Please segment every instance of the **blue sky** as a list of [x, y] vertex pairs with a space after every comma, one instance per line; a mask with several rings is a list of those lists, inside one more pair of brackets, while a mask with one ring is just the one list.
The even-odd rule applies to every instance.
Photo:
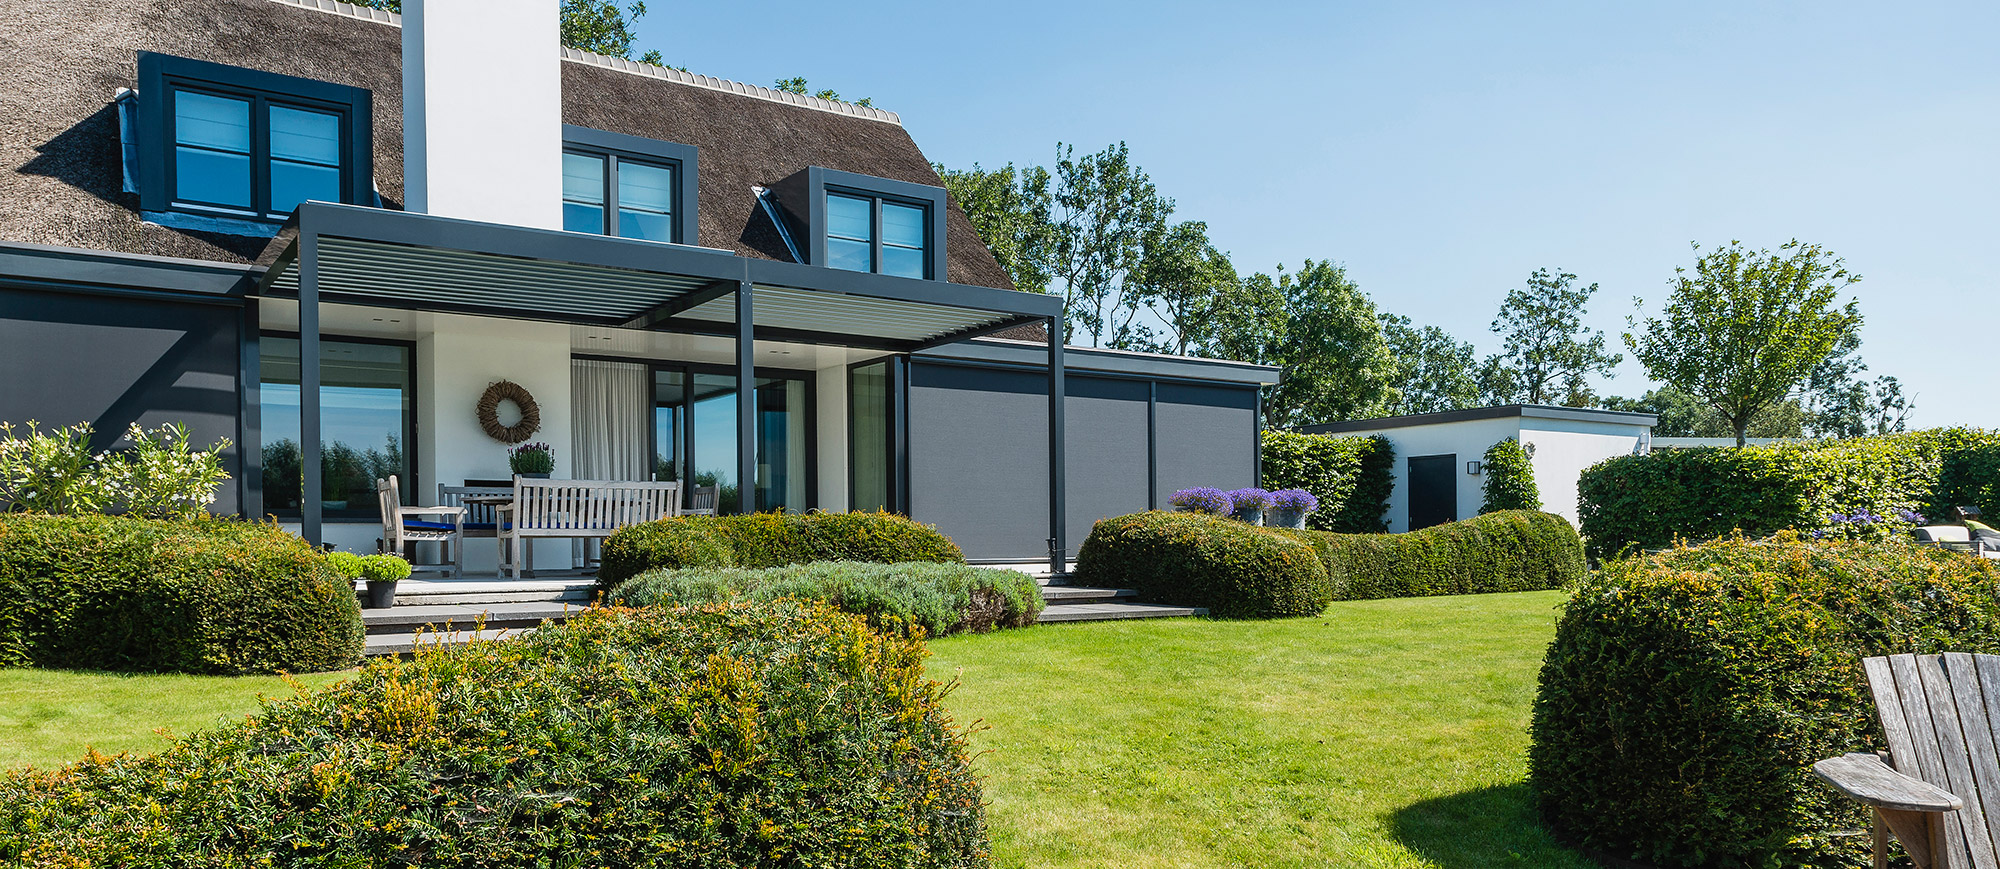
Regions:
[[[1091, 151], [1123, 139], [1185, 219], [1202, 219], [1244, 273], [1313, 258], [1341, 262], [1382, 308], [1441, 326], [1491, 352], [1489, 325], [1504, 294], [1539, 266], [1565, 269], [1602, 286], [1587, 319], [1615, 336], [1639, 295], [1657, 304], [1676, 266], [1693, 262], [1690, 241], [1775, 246], [1793, 237], [1828, 245], [1866, 279], [1854, 289], [1865, 316], [1863, 356], [1875, 373], [1897, 374], [1915, 396], [1917, 425], [2000, 425], [2000, 394], [1981, 378], [2000, 316], [1992, 270], [2000, 258], [2000, 110], [2000, 4], [1502, 4], [846, 3], [658, 4], [638, 26], [641, 44], [694, 71], [765, 85], [792, 74], [897, 112], [929, 158], [953, 166], [1050, 163], [1057, 140]], [[1633, 396], [1648, 385], [1630, 360], [1599, 390]]]

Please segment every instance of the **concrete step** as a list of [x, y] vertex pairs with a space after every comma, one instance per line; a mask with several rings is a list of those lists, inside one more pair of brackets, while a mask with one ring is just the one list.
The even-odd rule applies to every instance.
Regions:
[[[595, 599], [598, 589], [594, 578], [585, 576], [513, 579], [482, 577], [443, 579], [407, 579], [397, 583], [396, 602], [397, 607], [436, 605], [471, 606], [506, 603], [559, 602], [586, 604]], [[357, 582], [357, 593], [365, 603], [365, 585]]]
[[1117, 589], [1083, 586], [1050, 585], [1041, 587], [1041, 593], [1044, 600], [1050, 604], [1108, 602], [1137, 597], [1137, 591], [1130, 589]]
[[371, 657], [413, 653], [419, 645], [460, 645], [479, 640], [492, 640], [518, 636], [533, 631], [534, 627], [488, 629], [483, 631], [463, 630], [410, 633], [371, 634], [366, 639], [363, 655]]
[[1081, 603], [1057, 604], [1046, 607], [1038, 619], [1038, 623], [1056, 623], [1137, 619], [1186, 617], [1206, 614], [1207, 609], [1151, 604], [1117, 602], [1113, 603]]
[[555, 601], [534, 601], [463, 605], [400, 605], [385, 609], [362, 609], [362, 618], [367, 634], [409, 633], [422, 627], [468, 629], [482, 623], [489, 628], [532, 627], [551, 620], [560, 622], [581, 611], [584, 605]]

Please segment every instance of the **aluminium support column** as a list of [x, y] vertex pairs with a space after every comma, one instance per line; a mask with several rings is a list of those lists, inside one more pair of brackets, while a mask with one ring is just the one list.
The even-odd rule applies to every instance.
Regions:
[[756, 512], [756, 460], [755, 443], [756, 415], [754, 338], [752, 300], [752, 284], [746, 279], [739, 282], [735, 295], [736, 319], [737, 428], [739, 513]]
[[1051, 575], [1058, 576], [1066, 574], [1066, 474], [1064, 417], [1065, 395], [1063, 357], [1063, 322], [1059, 316], [1048, 321], [1049, 431], [1050, 476], [1049, 480], [1050, 562]]
[[322, 493], [324, 485], [322, 464], [320, 322], [316, 234], [301, 230], [297, 241], [300, 370], [299, 391], [302, 479], [301, 502], [301, 536], [316, 548], [323, 543]]

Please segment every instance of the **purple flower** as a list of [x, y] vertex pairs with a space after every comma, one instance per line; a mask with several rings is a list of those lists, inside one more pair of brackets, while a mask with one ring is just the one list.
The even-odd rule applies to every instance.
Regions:
[[1921, 526], [1927, 524], [1927, 518], [1920, 513], [1907, 509], [1899, 509], [1896, 514], [1902, 521]]
[[1267, 509], [1272, 506], [1273, 502], [1271, 493], [1263, 489], [1254, 487], [1248, 487], [1231, 491], [1227, 493], [1233, 503], [1236, 510], [1241, 511], [1248, 509]]
[[1213, 487], [1198, 487], [1175, 491], [1169, 503], [1186, 511], [1224, 516], [1232, 514], [1235, 508], [1231, 495]]
[[1309, 513], [1317, 509], [1319, 501], [1311, 492], [1301, 489], [1286, 489], [1271, 493], [1271, 502], [1277, 509], [1293, 511], [1300, 513]]

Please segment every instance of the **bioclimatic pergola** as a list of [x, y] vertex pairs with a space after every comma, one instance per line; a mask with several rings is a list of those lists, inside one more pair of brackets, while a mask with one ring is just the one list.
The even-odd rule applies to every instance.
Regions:
[[[1051, 570], [1061, 572], [1064, 547], [1064, 381], [1060, 297], [935, 281], [854, 272], [748, 257], [715, 249], [489, 223], [310, 201], [299, 207], [265, 257], [260, 294], [299, 302], [301, 459], [303, 468], [302, 535], [316, 545], [322, 541], [319, 327], [319, 305], [325, 302], [732, 337], [738, 383], [754, 383], [754, 341], [759, 339], [908, 353], [1024, 325], [1048, 325]], [[737, 401], [738, 479], [756, 480], [755, 403]]]

